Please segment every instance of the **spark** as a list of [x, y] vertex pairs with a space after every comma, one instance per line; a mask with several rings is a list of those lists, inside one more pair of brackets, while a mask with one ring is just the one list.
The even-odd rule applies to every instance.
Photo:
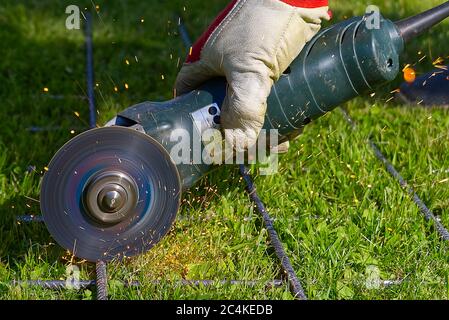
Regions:
[[49, 92], [49, 88], [48, 87], [44, 87], [43, 90], [46, 94], [47, 93]]
[[75, 130], [71, 130], [70, 132], [71, 134], [75, 134]]
[[405, 81], [409, 83], [413, 83], [416, 79], [416, 73], [414, 69], [409, 66], [411, 65], [407, 65], [403, 70], [404, 78]]
[[127, 91], [129, 89], [129, 85], [126, 83], [125, 82], [124, 86]]
[[125, 62], [129, 67], [130, 63], [128, 59], [126, 59]]
[[434, 61], [431, 63], [436, 66], [437, 65], [441, 65], [444, 61], [445, 60], [441, 57], [439, 57]]
[[434, 65], [436, 68], [441, 69], [447, 71], [448, 69], [448, 67], [444, 65]]
[[49, 168], [45, 166], [44, 169], [47, 173], [49, 170]]
[[118, 87], [116, 85], [114, 88], [115, 93], [116, 92], [118, 92]]
[[80, 113], [76, 111], [75, 110], [74, 115], [79, 118], [80, 117]]

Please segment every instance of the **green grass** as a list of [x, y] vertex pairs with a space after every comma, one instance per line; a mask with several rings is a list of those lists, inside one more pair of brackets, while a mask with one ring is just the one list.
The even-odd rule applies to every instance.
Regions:
[[[440, 239], [430, 223], [426, 223], [413, 202], [375, 158], [366, 141], [371, 137], [444, 224], [449, 227], [449, 165], [448, 148], [449, 110], [408, 108], [387, 101], [396, 84], [377, 90], [375, 98], [364, 97], [346, 105], [361, 127], [354, 133], [337, 110], [309, 126], [287, 154], [281, 157], [280, 172], [272, 177], [255, 177], [259, 193], [276, 220], [275, 226], [310, 299], [449, 299], [449, 271], [448, 244]], [[69, 31], [64, 28], [66, 6], [74, 1], [20, 1], [4, 0], [0, 5], [0, 120], [0, 299], [93, 299], [95, 294], [89, 290], [56, 292], [35, 288], [10, 286], [12, 279], [65, 279], [66, 266], [74, 261], [53, 240], [42, 224], [16, 224], [15, 215], [39, 213], [38, 197], [41, 174], [51, 157], [61, 145], [88, 124], [88, 107], [86, 101], [76, 98], [85, 94], [83, 37], [81, 31]], [[255, 287], [225, 286], [192, 288], [171, 285], [178, 279], [221, 279], [262, 280], [278, 279], [281, 274], [277, 260], [267, 244], [267, 233], [244, 192], [244, 187], [235, 168], [223, 167], [185, 195], [179, 220], [166, 238], [150, 252], [121, 264], [112, 264], [109, 269], [111, 299], [293, 299], [287, 288], [266, 290], [262, 284]], [[166, 100], [172, 96], [172, 87], [178, 68], [178, 62], [185, 54], [173, 20], [173, 11], [182, 12], [193, 37], [197, 37], [227, 1], [119, 1], [98, 1], [101, 17], [95, 18], [95, 62], [99, 124], [103, 124], [121, 110], [132, 104], [147, 100]], [[449, 52], [449, 30], [446, 22], [409, 46], [403, 60], [404, 64], [417, 62], [423, 54], [428, 57], [416, 66], [417, 72], [426, 72], [438, 56], [447, 57]], [[396, 19], [418, 12], [443, 1], [369, 1], [379, 5], [386, 16]], [[402, 285], [370, 290], [366, 286], [366, 269], [376, 265], [383, 280], [405, 279]], [[363, 13], [367, 1], [336, 1], [334, 11], [336, 20]], [[60, 126], [64, 130], [32, 134], [24, 129], [33, 126]], [[75, 259], [85, 280], [94, 276], [93, 265]], [[144, 286], [138, 289], [123, 288], [119, 280], [140, 280]], [[82, 7], [92, 7], [91, 1], [76, 1]], [[36, 173], [27, 173], [27, 166], [36, 166]], [[159, 286], [150, 284], [155, 279], [163, 280]], [[50, 97], [64, 95], [60, 100]]]

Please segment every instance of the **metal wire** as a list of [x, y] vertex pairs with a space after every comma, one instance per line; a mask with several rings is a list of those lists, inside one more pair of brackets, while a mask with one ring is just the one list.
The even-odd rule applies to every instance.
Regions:
[[90, 11], [85, 14], [86, 21], [85, 24], [85, 34], [86, 56], [86, 70], [87, 92], [89, 104], [89, 118], [90, 128], [96, 128], [96, 108], [95, 104], [94, 83], [94, 73], [93, 50], [93, 38], [92, 17]]
[[239, 168], [241, 174], [247, 185], [247, 191], [251, 200], [253, 201], [262, 217], [266, 228], [268, 232], [271, 244], [275, 251], [276, 255], [280, 261], [282, 268], [286, 274], [293, 294], [296, 299], [303, 300], [307, 300], [307, 299], [302, 286], [291, 264], [290, 260], [285, 251], [277, 233], [274, 228], [272, 220], [263, 203], [256, 192], [256, 188], [250, 176], [248, 171], [244, 165], [240, 165]]
[[[376, 144], [369, 138], [368, 144], [373, 151], [377, 159], [383, 163], [389, 173], [397, 180], [400, 185], [412, 198], [415, 203], [418, 207], [422, 215], [425, 217], [426, 221], [432, 221], [434, 224], [436, 229], [440, 235], [444, 240], [449, 241], [449, 234], [448, 230], [444, 227], [438, 219], [420, 198], [414, 190], [389, 161], [382, 153]], [[346, 120], [351, 126], [355, 131], [357, 127], [355, 122], [344, 108], [340, 108], [340, 109]]]

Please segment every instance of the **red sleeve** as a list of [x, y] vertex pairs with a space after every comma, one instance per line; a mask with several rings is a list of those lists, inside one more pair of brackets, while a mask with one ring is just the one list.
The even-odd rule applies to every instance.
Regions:
[[296, 7], [309, 8], [316, 8], [328, 6], [328, 0], [280, 0], [283, 2]]

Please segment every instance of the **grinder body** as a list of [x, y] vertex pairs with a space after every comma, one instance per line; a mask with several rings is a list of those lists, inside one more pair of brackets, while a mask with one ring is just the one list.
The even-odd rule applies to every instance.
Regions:
[[[381, 17], [380, 29], [368, 29], [365, 17], [357, 17], [332, 26], [318, 33], [305, 47], [302, 52], [275, 84], [268, 99], [268, 106], [264, 126], [266, 130], [278, 130], [278, 141], [282, 142], [290, 140], [299, 135], [305, 125], [325, 114], [341, 104], [394, 79], [399, 71], [399, 56], [403, 50], [404, 43], [394, 23]], [[173, 130], [184, 129], [191, 133], [192, 144], [198, 142], [195, 137], [200, 137], [203, 130], [219, 126], [219, 115], [225, 94], [227, 84], [225, 78], [218, 78], [208, 82], [196, 90], [167, 102], [145, 102], [131, 107], [121, 113], [109, 124], [123, 126], [139, 125], [146, 134], [154, 138], [169, 152], [177, 142], [170, 138]], [[181, 178], [183, 190], [190, 187], [212, 169], [210, 165], [185, 163], [176, 165]], [[195, 156], [192, 149], [191, 160]]]

